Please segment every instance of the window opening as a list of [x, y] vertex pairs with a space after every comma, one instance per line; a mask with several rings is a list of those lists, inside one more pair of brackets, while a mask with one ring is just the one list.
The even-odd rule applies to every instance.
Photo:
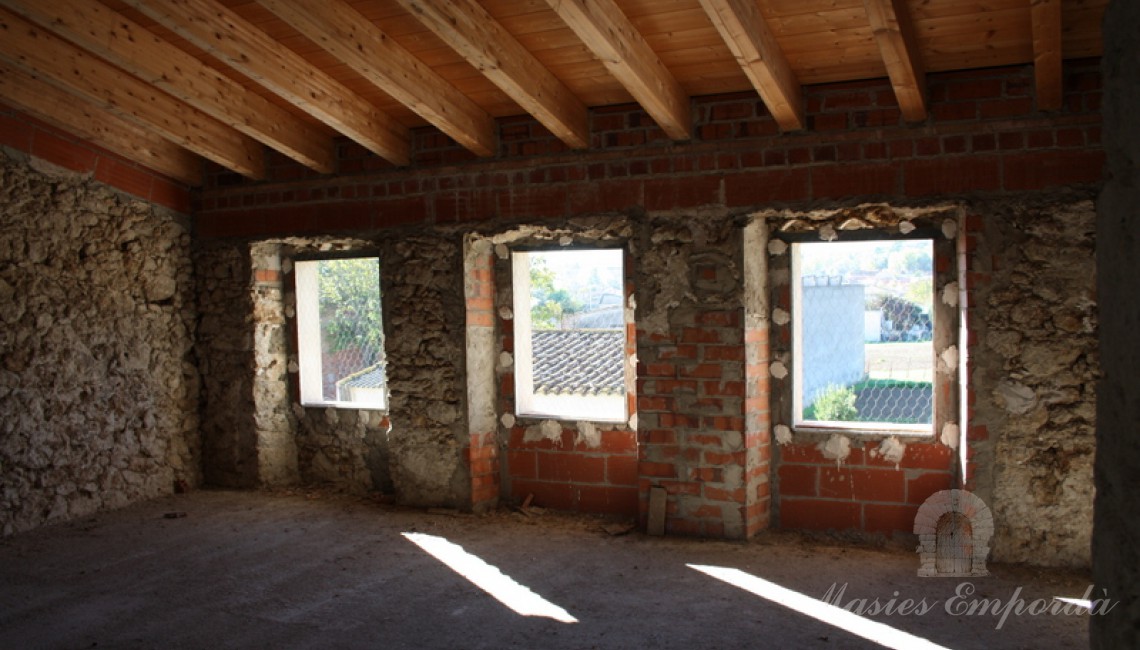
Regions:
[[301, 261], [295, 262], [299, 372], [302, 404], [354, 408], [384, 409], [387, 405], [386, 366], [384, 354], [379, 269], [379, 259], [375, 257], [348, 258]]
[[512, 253], [512, 270], [514, 321], [516, 410], [517, 415], [597, 421], [621, 422], [627, 419], [626, 332], [624, 294], [623, 251], [619, 249], [576, 249], [552, 251], [516, 251]]
[[931, 432], [933, 428], [934, 364], [934, 286], [933, 241], [924, 239], [839, 242], [805, 242], [792, 244], [793, 298], [794, 420], [797, 425]]

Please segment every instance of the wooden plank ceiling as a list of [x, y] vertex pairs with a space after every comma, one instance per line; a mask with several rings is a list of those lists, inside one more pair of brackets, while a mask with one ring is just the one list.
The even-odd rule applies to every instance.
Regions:
[[333, 139], [343, 135], [398, 166], [410, 163], [410, 129], [431, 124], [480, 157], [496, 153], [495, 118], [528, 113], [571, 148], [588, 147], [588, 108], [636, 101], [673, 140], [693, 137], [690, 97], [730, 92], [756, 92], [785, 132], [805, 129], [803, 85], [888, 77], [906, 120], [921, 123], [929, 111], [925, 77], [932, 72], [1033, 63], [1039, 110], [1062, 107], [1062, 59], [1100, 56], [1100, 23], [1106, 0], [0, 0], [0, 101], [193, 186], [200, 183], [203, 158], [256, 180], [264, 176], [266, 147], [324, 174], [334, 171]]

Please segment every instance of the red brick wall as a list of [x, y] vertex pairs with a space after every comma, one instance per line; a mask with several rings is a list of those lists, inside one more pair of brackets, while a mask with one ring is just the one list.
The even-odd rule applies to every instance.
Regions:
[[500, 121], [500, 156], [478, 161], [431, 128], [414, 132], [414, 167], [399, 170], [350, 142], [339, 146], [339, 174], [323, 177], [281, 156], [269, 155], [269, 181], [258, 183], [224, 170], [209, 175], [196, 212], [199, 236], [228, 236], [356, 231], [416, 223], [442, 224], [498, 218], [540, 219], [629, 210], [668, 211], [706, 206], [739, 208], [789, 202], [860, 197], [918, 197], [945, 194], [1033, 190], [1100, 181], [1104, 158], [1100, 142], [1100, 80], [1098, 61], [1066, 63], [1065, 108], [1052, 114], [1033, 110], [1031, 66], [929, 75], [931, 117], [921, 125], [905, 125], [886, 80], [806, 87], [808, 131], [781, 136], [758, 98], [750, 93], [694, 99], [697, 136], [689, 143], [672, 143], [636, 105], [595, 109], [591, 116], [593, 150], [570, 152], [536, 124], [523, 118]]
[[878, 443], [870, 443], [863, 447], [853, 447], [842, 465], [825, 458], [815, 444], [790, 444], [781, 447], [778, 471], [779, 489], [779, 524], [782, 528], [820, 530], [854, 530], [892, 535], [898, 532], [911, 532], [918, 507], [934, 492], [955, 487], [951, 470], [955, 451], [944, 445], [927, 442], [908, 444], [898, 468], [880, 456], [869, 453]]
[[99, 181], [144, 200], [184, 213], [190, 213], [190, 189], [180, 182], [168, 178], [88, 142], [79, 139], [21, 112], [0, 104], [0, 144], [28, 154], [72, 171], [91, 174]]
[[522, 502], [528, 495], [533, 496], [532, 504], [558, 509], [633, 516], [637, 511], [638, 503], [637, 477], [637, 444], [634, 431], [600, 429], [601, 443], [597, 448], [577, 440], [577, 431], [564, 429], [560, 440], [524, 441], [525, 426], [517, 425], [511, 429], [507, 455], [511, 498]]

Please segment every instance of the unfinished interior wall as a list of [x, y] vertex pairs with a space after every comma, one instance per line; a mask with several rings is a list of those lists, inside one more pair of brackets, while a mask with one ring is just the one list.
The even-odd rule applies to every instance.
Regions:
[[[808, 475], [801, 498], [840, 504], [777, 520], [788, 527], [888, 533], [907, 530], [923, 495], [952, 485], [958, 452], [940, 441], [908, 443], [896, 469], [897, 447], [851, 445], [842, 468], [812, 443], [797, 457], [789, 444], [774, 467], [767, 466], [769, 423], [759, 409], [772, 371], [759, 343], [768, 339], [764, 304], [741, 280], [769, 272], [747, 268], [761, 238], [748, 229], [749, 215], [759, 210], [857, 206], [868, 202], [915, 207], [927, 202], [968, 204], [980, 196], [996, 197], [1012, 205], [1072, 187], [1084, 191], [1101, 180], [1100, 85], [1094, 62], [1065, 62], [1065, 105], [1059, 112], [1038, 112], [1032, 104], [1033, 70], [1029, 66], [928, 75], [936, 109], [920, 129], [904, 123], [887, 80], [805, 88], [810, 132], [783, 136], [752, 93], [694, 99], [695, 139], [670, 143], [635, 105], [591, 111], [591, 151], [567, 151], [540, 127], [521, 118], [501, 123], [502, 151], [493, 159], [475, 161], [428, 129], [414, 131], [413, 167], [396, 170], [355, 145], [340, 148], [341, 174], [317, 179], [288, 164], [273, 169], [269, 180], [255, 184], [220, 171], [202, 193], [196, 232], [204, 239], [240, 236], [252, 241], [306, 234], [372, 237], [380, 229], [386, 242], [439, 240], [439, 247], [417, 245], [414, 257], [453, 267], [454, 302], [442, 292], [424, 303], [455, 305], [457, 319], [480, 337], [507, 325], [482, 302], [490, 264], [463, 257], [461, 233], [563, 225], [571, 220], [609, 218], [634, 224], [638, 365], [638, 495], [642, 506], [651, 487], [670, 488], [671, 532], [745, 537], [764, 525], [770, 474], [791, 491], [795, 471]], [[497, 485], [495, 471], [510, 472], [486, 445], [489, 433], [473, 423], [494, 400], [482, 391], [454, 455], [445, 435], [427, 434], [435, 451], [416, 460], [440, 459], [433, 471], [438, 486], [470, 469], [459, 485], [480, 491], [471, 501], [487, 502]], [[974, 230], [1011, 217], [1008, 206], [971, 212]], [[470, 351], [459, 343], [455, 357], [439, 366], [463, 378]], [[974, 300], [972, 322], [986, 322], [988, 311], [1008, 308]], [[1059, 255], [1069, 254], [1068, 243], [1049, 238]], [[967, 436], [995, 435], [984, 427], [972, 427]], [[1044, 335], [1068, 344], [1068, 335], [1058, 330]], [[982, 386], [974, 399], [987, 399], [994, 386]], [[982, 450], [975, 458], [992, 465], [998, 460]], [[424, 378], [422, 395], [448, 388], [430, 385]], [[421, 349], [409, 345], [403, 353], [414, 359]], [[969, 351], [989, 355], [975, 339]], [[479, 365], [471, 376], [486, 377], [487, 367]], [[392, 449], [400, 426], [393, 418]]]
[[724, 215], [679, 214], [649, 218], [639, 243], [643, 252], [636, 269], [639, 378], [638, 382], [640, 467], [643, 506], [647, 505], [649, 487], [660, 486], [667, 491], [665, 532], [735, 538], [745, 538], [754, 527], [749, 522], [765, 513], [747, 506], [766, 491], [766, 467], [750, 449], [761, 443], [757, 436], [745, 436], [745, 272], [744, 255], [760, 253], [745, 249], [743, 227]]
[[[848, 530], [880, 536], [910, 535], [920, 505], [935, 492], [956, 487], [955, 463], [959, 423], [957, 366], [940, 365], [935, 385], [932, 431], [925, 435], [894, 435], [871, 426], [864, 429], [828, 431], [810, 427], [796, 428], [793, 414], [794, 338], [791, 250], [787, 233], [794, 233], [809, 241], [831, 241], [845, 230], [885, 237], [918, 230], [931, 238], [934, 257], [932, 318], [946, 324], [935, 329], [932, 343], [936, 356], [959, 348], [957, 292], [952, 290], [953, 307], [943, 297], [948, 287], [956, 287], [960, 277], [954, 261], [961, 210], [953, 204], [917, 207], [870, 204], [846, 208], [823, 208], [811, 211], [777, 210], [758, 213], [775, 233], [767, 250], [770, 274], [767, 279], [772, 305], [770, 396], [775, 438], [777, 518], [783, 528], [815, 530]], [[853, 324], [862, 335], [862, 318]]]
[[[558, 248], [564, 246], [623, 246], [627, 266], [638, 257], [637, 244], [633, 240], [634, 226], [624, 217], [575, 220], [570, 223], [555, 223], [505, 229], [499, 232], [480, 232], [477, 236], [487, 242], [493, 252], [495, 296], [494, 302], [498, 336], [495, 347], [485, 352], [495, 367], [495, 383], [498, 387], [497, 404], [499, 457], [504, 460], [500, 477], [503, 496], [515, 503], [528, 501], [540, 507], [635, 516], [638, 509], [637, 469], [637, 405], [629, 402], [626, 422], [594, 422], [585, 414], [578, 419], [525, 417], [517, 414], [515, 395], [515, 337], [511, 251], [519, 247]], [[632, 340], [627, 327], [625, 365], [630, 364]], [[625, 312], [630, 308], [627, 273]], [[632, 396], [632, 381], [626, 388]]]
[[[469, 500], [465, 437], [463, 365], [463, 286], [458, 236], [420, 235], [383, 239], [318, 237], [217, 241], [200, 247], [196, 260], [202, 270], [203, 334], [199, 349], [204, 368], [211, 369], [203, 409], [203, 433], [212, 468], [208, 477], [220, 485], [251, 486], [310, 484], [330, 484], [349, 491], [394, 493], [403, 504], [463, 507]], [[295, 256], [354, 251], [379, 252], [390, 410], [302, 407], [296, 387], [297, 360], [293, 316], [295, 309], [291, 270]]]
[[969, 326], [974, 342], [970, 350], [971, 415], [970, 448], [975, 469], [967, 485], [991, 507], [996, 527], [991, 549], [993, 560], [1087, 567], [1090, 557], [1096, 410], [1096, 382], [1098, 377], [1096, 269], [1094, 259], [1095, 208], [1090, 198], [1065, 194], [1031, 199], [974, 203], [969, 232], [970, 295]]
[[68, 172], [5, 150], [0, 155], [0, 362], [0, 480], [0, 531], [6, 534], [169, 493], [181, 482], [190, 487], [199, 484], [198, 403], [199, 377], [193, 354], [195, 311], [188, 219], [116, 192], [86, 175]]

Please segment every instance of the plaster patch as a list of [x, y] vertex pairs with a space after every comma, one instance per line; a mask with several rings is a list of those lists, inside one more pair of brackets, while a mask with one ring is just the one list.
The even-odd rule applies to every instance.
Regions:
[[784, 255], [787, 251], [788, 247], [787, 243], [779, 239], [773, 239], [768, 242], [767, 249], [770, 255], [777, 256]]
[[601, 444], [601, 434], [593, 423], [585, 421], [578, 421], [576, 424], [577, 430], [576, 439], [576, 443], [583, 442], [590, 448], [598, 448]]
[[906, 445], [894, 436], [892, 436], [883, 440], [880, 444], [877, 451], [880, 456], [888, 462], [894, 463], [897, 470], [901, 461], [905, 453]]
[[513, 311], [510, 307], [502, 306], [499, 310], [499, 315], [502, 320], [513, 320]]
[[281, 263], [281, 269], [283, 273], [287, 274], [291, 272], [293, 268], [293, 261], [290, 259], [284, 259]]
[[790, 321], [790, 316], [789, 312], [781, 308], [777, 307], [772, 311], [772, 321], [776, 324], [782, 326], [788, 324]]
[[503, 260], [508, 259], [510, 252], [508, 247], [504, 244], [497, 244], [494, 248], [495, 255]]
[[834, 227], [830, 224], [826, 224], [819, 229], [818, 233], [820, 240], [830, 242], [838, 239], [838, 235], [836, 232]]
[[943, 427], [940, 436], [941, 443], [953, 449], [957, 449], [960, 438], [960, 429], [958, 425], [954, 423], [946, 423]]
[[777, 361], [770, 364], [769, 369], [771, 375], [777, 379], [784, 379], [788, 374], [787, 367], [781, 362]]
[[850, 441], [847, 437], [840, 434], [834, 434], [825, 442], [819, 443], [818, 447], [825, 458], [834, 459], [838, 468], [846, 458], [850, 455]]
[[898, 228], [899, 232], [903, 234], [908, 234], [914, 231], [917, 227], [910, 221], [903, 220], [899, 223]]
[[790, 443], [792, 440], [792, 431], [788, 426], [781, 424], [774, 426], [774, 434], [778, 444], [783, 445]]
[[1008, 412], [1017, 415], [1026, 413], [1033, 409], [1037, 402], [1037, 396], [1033, 389], [1021, 383], [1003, 381], [998, 384], [993, 393]]
[[291, 359], [288, 364], [288, 372], [294, 374], [299, 373], [299, 366], [297, 360]]
[[499, 356], [499, 362], [500, 366], [504, 368], [510, 368], [513, 364], [513, 357], [510, 352], [502, 351]]
[[953, 239], [956, 237], [958, 230], [958, 223], [954, 220], [949, 219], [942, 222], [942, 232], [947, 239]]
[[839, 229], [847, 231], [869, 228], [872, 226], [861, 219], [852, 217], [845, 220], [839, 225]]
[[943, 351], [939, 357], [938, 372], [945, 374], [953, 374], [957, 371], [959, 359], [959, 353], [958, 349], [955, 345], [951, 345]]
[[944, 287], [942, 292], [941, 299], [943, 303], [954, 308], [958, 305], [959, 297], [959, 286], [957, 282], [951, 282]]
[[547, 440], [560, 443], [562, 434], [562, 425], [556, 420], [545, 420], [540, 424], [527, 427], [524, 434], [523, 442], [537, 442]]
[[508, 429], [513, 428], [516, 422], [516, 419], [514, 415], [510, 413], [503, 413], [500, 418], [500, 422], [502, 426]]
[[565, 235], [559, 238], [559, 245], [564, 247], [569, 246], [574, 243], [574, 240], [571, 236]]
[[629, 428], [635, 431], [637, 430], [638, 422], [638, 417], [637, 413], [633, 413], [630, 417], [628, 421]]

